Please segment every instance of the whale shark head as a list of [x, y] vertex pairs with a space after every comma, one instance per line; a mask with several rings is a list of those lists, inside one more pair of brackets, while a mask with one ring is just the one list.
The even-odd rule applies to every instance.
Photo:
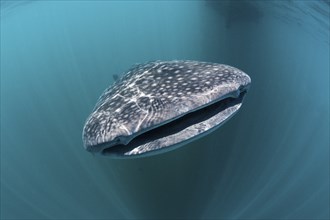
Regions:
[[83, 131], [83, 143], [87, 151], [115, 157], [125, 158], [151, 155], [174, 149], [203, 136], [219, 127], [238, 111], [249, 88], [251, 81], [250, 77], [239, 69], [226, 65], [213, 63], [193, 61], [176, 61], [156, 61], [138, 65], [128, 71], [101, 95], [93, 111], [87, 119]]

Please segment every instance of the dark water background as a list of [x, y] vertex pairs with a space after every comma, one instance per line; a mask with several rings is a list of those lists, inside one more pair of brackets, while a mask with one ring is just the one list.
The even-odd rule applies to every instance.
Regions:
[[[329, 1], [160, 1], [1, 1], [1, 219], [62, 219], [161, 218], [288, 219], [329, 219]], [[81, 138], [82, 127], [102, 91], [113, 82], [113, 74], [121, 74], [134, 63], [158, 60], [188, 59], [224, 63], [240, 68], [252, 77], [252, 86], [239, 113], [215, 132], [189, 145], [168, 153], [142, 159], [116, 160], [94, 156], [83, 149]]]

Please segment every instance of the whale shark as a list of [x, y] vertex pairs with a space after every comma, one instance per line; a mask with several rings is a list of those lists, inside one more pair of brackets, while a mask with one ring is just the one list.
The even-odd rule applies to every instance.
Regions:
[[110, 87], [105, 90], [98, 100], [92, 112], [87, 119], [83, 129], [82, 139], [86, 150], [93, 153], [120, 158], [128, 158], [154, 155], [175, 149], [208, 134], [218, 128], [235, 114], [240, 108], [251, 83], [251, 79], [246, 73], [230, 65], [188, 60], [174, 60], [170, 61], [154, 61], [136, 65], [123, 74]]

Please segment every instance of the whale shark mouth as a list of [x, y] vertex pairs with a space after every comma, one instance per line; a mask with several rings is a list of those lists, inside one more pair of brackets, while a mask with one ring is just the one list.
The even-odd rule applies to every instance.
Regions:
[[[206, 133], [218, 127], [237, 112], [240, 107], [247, 90], [243, 90], [237, 97], [232, 96], [227, 97], [206, 105], [194, 111], [191, 111], [169, 122], [162, 124], [155, 128], [147, 131], [136, 136], [129, 142], [127, 144], [123, 144], [118, 141], [118, 144], [109, 146], [106, 142], [101, 144], [101, 154], [109, 156], [114, 156], [118, 157], [125, 156], [130, 156], [142, 154], [149, 154], [156, 150], [158, 151], [163, 150], [184, 144], [193, 140], [201, 135]], [[144, 151], [139, 150], [144, 148]]]

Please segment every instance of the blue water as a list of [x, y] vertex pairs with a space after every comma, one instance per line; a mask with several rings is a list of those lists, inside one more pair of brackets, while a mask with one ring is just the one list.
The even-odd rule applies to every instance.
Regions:
[[[121, 1], [1, 1], [1, 219], [93, 219], [158, 218], [273, 219], [329, 219], [329, 1], [210, 1]], [[174, 59], [190, 59], [228, 64], [241, 69], [252, 77], [252, 86], [239, 113], [214, 133], [174, 151], [151, 157], [128, 160], [115, 160], [104, 157], [94, 156], [83, 149], [81, 135], [84, 123], [99, 96], [113, 81], [113, 74], [121, 74], [133, 64], [154, 60], [170, 60]]]

